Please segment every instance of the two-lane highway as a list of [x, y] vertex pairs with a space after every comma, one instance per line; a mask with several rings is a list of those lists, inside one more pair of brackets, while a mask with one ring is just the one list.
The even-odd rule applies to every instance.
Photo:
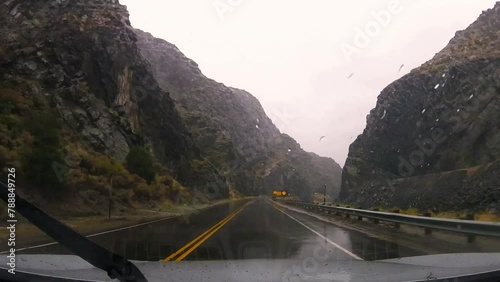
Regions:
[[[244, 208], [233, 221], [227, 223], [217, 234], [206, 241], [201, 247], [220, 250], [223, 255], [223, 259], [291, 258], [304, 258], [321, 256], [318, 251], [327, 252], [330, 259], [344, 259], [367, 260], [384, 259], [425, 254], [418, 251], [401, 247], [394, 243], [370, 237], [361, 233], [341, 228], [313, 217], [283, 208], [270, 201], [262, 199], [257, 199]], [[197, 259], [192, 256], [187, 259]]]
[[[95, 242], [130, 259], [156, 261], [253, 259], [264, 258], [293, 258], [324, 257], [322, 261], [343, 259], [352, 260], [367, 260], [384, 259], [425, 254], [416, 250], [401, 247], [394, 243], [370, 237], [358, 232], [341, 228], [313, 217], [281, 207], [263, 197], [252, 200], [241, 200], [212, 207], [189, 215], [172, 218], [148, 224], [103, 233], [89, 237]], [[57, 244], [47, 246], [37, 247], [19, 251], [20, 254], [70, 254], [65, 248]]]

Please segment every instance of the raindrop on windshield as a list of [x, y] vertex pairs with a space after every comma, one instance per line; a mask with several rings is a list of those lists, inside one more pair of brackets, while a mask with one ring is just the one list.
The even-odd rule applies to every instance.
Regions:
[[437, 84], [434, 88], [435, 89], [437, 89], [440, 85], [441, 84]]
[[421, 113], [424, 114], [426, 111], [426, 109], [423, 109]]

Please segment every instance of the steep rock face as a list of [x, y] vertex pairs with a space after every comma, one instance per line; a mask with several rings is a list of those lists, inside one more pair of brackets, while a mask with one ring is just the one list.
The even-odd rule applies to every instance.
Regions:
[[[429, 182], [427, 186], [448, 191], [445, 193], [422, 193], [419, 181], [409, 180], [425, 175], [432, 174], [436, 175], [486, 164], [500, 158], [500, 133], [498, 126], [500, 120], [498, 95], [500, 88], [500, 2], [493, 9], [483, 12], [479, 19], [463, 31], [458, 32], [448, 45], [431, 60], [385, 88], [378, 98], [377, 104], [367, 118], [367, 125], [364, 131], [350, 147], [349, 155], [343, 170], [342, 179], [341, 199], [365, 206], [393, 206], [427, 208], [430, 201], [436, 209], [490, 208], [499, 204], [498, 186], [489, 186], [490, 196], [487, 201], [458, 201], [456, 195], [463, 195], [462, 185], [469, 182], [462, 176], [449, 179], [437, 186]], [[469, 189], [468, 194], [480, 193], [473, 189]], [[494, 178], [497, 173], [489, 171], [488, 175]], [[439, 183], [435, 178], [429, 177], [430, 182]], [[491, 184], [497, 180], [487, 180]]]
[[[91, 1], [21, 1], [11, 0], [0, 6], [0, 84], [3, 92], [15, 91], [35, 105], [31, 110], [35, 110], [41, 101], [49, 107], [57, 109], [64, 123], [65, 137], [88, 147], [95, 151], [123, 163], [131, 145], [148, 147], [159, 162], [172, 170], [178, 180], [188, 187], [206, 190], [207, 184], [211, 190], [215, 184], [221, 196], [228, 196], [224, 178], [211, 167], [193, 168], [192, 162], [203, 158], [193, 142], [168, 93], [161, 88], [153, 77], [150, 65], [143, 57], [136, 46], [137, 37], [130, 25], [127, 9], [116, 1], [97, 0]], [[1, 158], [5, 163], [0, 163], [3, 168], [9, 161]], [[20, 117], [24, 113], [12, 113]], [[8, 147], [13, 144], [2, 144]]]
[[305, 198], [309, 197], [310, 193], [326, 184], [335, 195], [339, 192], [341, 167], [332, 160], [307, 153], [290, 137], [281, 133], [267, 116], [258, 100], [246, 91], [229, 87], [208, 78], [203, 75], [195, 62], [185, 56], [173, 45], [137, 29], [138, 45], [144, 55], [150, 62], [154, 70], [155, 77], [162, 88], [168, 89], [191, 133], [196, 144], [218, 170], [227, 176], [228, 184], [242, 194], [257, 194], [268, 193], [273, 189], [287, 189]]
[[324, 188], [321, 186], [327, 184], [327, 193], [337, 198], [340, 191], [340, 184], [337, 186], [328, 186], [328, 184], [333, 184], [338, 183], [341, 178], [342, 169], [333, 159], [319, 156], [313, 153], [308, 153], [307, 159], [308, 158], [311, 160], [300, 162], [303, 163], [310, 164], [316, 169], [308, 171], [315, 174], [308, 177], [311, 182], [311, 186], [316, 188], [316, 192], [322, 193]]

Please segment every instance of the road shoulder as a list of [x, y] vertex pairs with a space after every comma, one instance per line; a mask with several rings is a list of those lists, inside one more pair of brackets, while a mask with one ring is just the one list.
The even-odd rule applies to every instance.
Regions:
[[477, 236], [474, 243], [468, 243], [465, 235], [451, 232], [433, 230], [432, 235], [425, 235], [424, 228], [402, 225], [399, 229], [394, 228], [392, 223], [381, 222], [377, 224], [372, 223], [365, 219], [362, 221], [352, 218], [347, 218], [341, 215], [337, 215], [308, 211], [295, 207], [290, 206], [276, 201], [275, 203], [281, 207], [285, 208], [292, 211], [308, 215], [318, 219], [338, 226], [344, 228], [360, 232], [369, 236], [396, 243], [399, 245], [422, 251], [428, 254], [458, 253], [489, 252], [500, 252], [500, 242], [495, 238]]
[[[112, 216], [109, 220], [106, 216], [97, 216], [77, 217], [60, 220], [62, 222], [85, 236], [89, 236], [118, 229], [127, 228], [133, 226], [140, 225], [186, 215], [230, 202], [243, 200], [246, 198], [239, 198], [235, 199], [227, 199], [215, 201], [209, 204], [199, 205], [180, 205], [172, 207], [171, 209], [160, 212], [151, 210], [135, 210], [133, 214], [116, 216]], [[51, 238], [35, 226], [23, 218], [18, 225], [16, 229], [17, 237], [17, 245], [18, 249], [24, 248], [28, 246], [38, 245], [53, 242]], [[2, 228], [0, 235], [0, 242], [6, 242], [9, 234], [6, 229]], [[4, 246], [0, 248], [0, 252], [4, 251], [8, 244], [4, 244]]]

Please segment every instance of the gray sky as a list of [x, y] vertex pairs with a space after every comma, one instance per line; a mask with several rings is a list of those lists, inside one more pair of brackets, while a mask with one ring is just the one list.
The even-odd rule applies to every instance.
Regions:
[[[494, 6], [495, 0], [345, 0], [174, 0], [120, 0], [121, 4], [127, 5], [133, 26], [149, 32], [174, 44], [187, 56], [197, 62], [205, 75], [226, 85], [247, 90], [259, 99], [267, 114], [281, 131], [295, 138], [305, 150], [334, 158], [341, 166], [345, 162], [349, 146], [365, 127], [366, 117], [375, 105], [377, 96], [384, 87], [430, 59], [445, 46], [458, 30], [466, 29], [483, 11]], [[320, 143], [319, 137], [326, 136]]]

